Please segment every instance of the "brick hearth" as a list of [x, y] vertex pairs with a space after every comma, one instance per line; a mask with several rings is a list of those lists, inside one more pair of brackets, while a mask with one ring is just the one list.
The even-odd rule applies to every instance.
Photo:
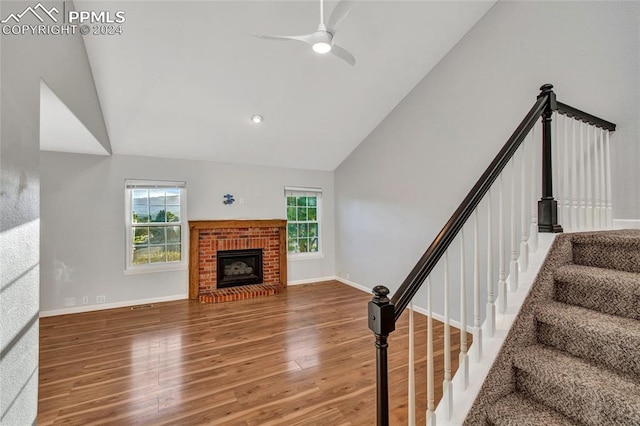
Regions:
[[205, 303], [214, 303], [231, 301], [248, 299], [256, 297], [273, 295], [279, 293], [282, 288], [278, 285], [260, 284], [262, 285], [248, 285], [225, 288], [217, 290], [205, 292], [198, 296], [198, 301]]
[[[244, 299], [275, 294], [286, 286], [286, 220], [225, 220], [223, 221], [190, 221], [189, 293], [191, 298], [210, 303]], [[217, 278], [217, 251], [222, 250], [240, 250], [243, 249], [263, 249], [263, 283], [218, 289], [216, 284]]]

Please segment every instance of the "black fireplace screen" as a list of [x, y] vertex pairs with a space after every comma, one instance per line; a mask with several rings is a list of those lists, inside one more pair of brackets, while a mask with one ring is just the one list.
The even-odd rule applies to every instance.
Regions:
[[217, 252], [217, 288], [222, 288], [253, 284], [259, 284], [263, 282], [263, 270], [262, 266], [263, 260], [263, 249], [248, 249], [246, 250], [229, 250]]

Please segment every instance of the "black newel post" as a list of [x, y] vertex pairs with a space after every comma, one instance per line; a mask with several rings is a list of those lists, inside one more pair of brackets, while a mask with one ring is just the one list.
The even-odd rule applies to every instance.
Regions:
[[552, 164], [552, 129], [551, 127], [553, 111], [557, 110], [556, 96], [552, 89], [554, 85], [546, 84], [540, 88], [541, 92], [539, 97], [548, 95], [548, 101], [542, 116], [542, 124], [543, 128], [542, 135], [543, 139], [542, 144], [542, 197], [538, 203], [538, 226], [539, 232], [554, 233], [563, 232], [562, 226], [557, 223], [557, 202], [553, 197]]
[[375, 286], [372, 291], [374, 295], [368, 306], [368, 324], [375, 336], [377, 375], [377, 426], [389, 426], [389, 410], [387, 349], [388, 345], [387, 340], [390, 333], [395, 330], [394, 306], [387, 297], [389, 293], [389, 289], [383, 286]]

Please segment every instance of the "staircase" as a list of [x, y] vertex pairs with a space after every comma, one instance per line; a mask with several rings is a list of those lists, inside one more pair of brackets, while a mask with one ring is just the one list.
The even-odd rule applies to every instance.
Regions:
[[464, 425], [526, 426], [531, 425], [582, 425], [605, 426], [640, 425], [640, 231], [627, 230], [568, 234], [558, 236], [466, 420]]
[[[388, 351], [394, 350], [387, 341], [402, 313], [409, 307], [407, 402], [408, 425], [415, 426], [424, 408], [427, 426], [492, 425], [640, 425], [640, 231], [568, 234], [557, 236], [550, 254], [536, 278], [532, 279], [539, 265], [539, 233], [561, 233], [568, 230], [592, 231], [612, 228], [610, 137], [617, 125], [557, 100], [552, 84], [543, 84], [534, 104], [392, 296], [387, 286], [375, 286], [368, 308], [368, 323], [375, 337], [377, 389], [377, 426], [389, 426]], [[412, 327], [414, 310], [427, 315], [426, 359], [415, 360], [416, 341]], [[418, 363], [425, 363], [427, 379], [426, 397], [416, 389], [415, 374]], [[460, 327], [459, 368], [454, 371], [451, 326]], [[436, 395], [435, 367], [442, 356], [442, 395]], [[439, 316], [444, 326], [442, 334], [433, 333], [433, 318]], [[443, 353], [434, 353], [434, 340], [444, 348]], [[467, 339], [467, 330], [473, 334], [472, 345]], [[559, 199], [554, 199], [554, 181]], [[530, 252], [536, 261], [529, 264]]]

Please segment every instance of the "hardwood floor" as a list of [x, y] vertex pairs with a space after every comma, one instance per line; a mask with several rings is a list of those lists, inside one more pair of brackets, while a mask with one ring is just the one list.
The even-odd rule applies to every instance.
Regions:
[[[324, 283], [290, 287], [279, 295], [249, 300], [214, 304], [203, 304], [188, 300], [156, 304], [150, 308], [137, 309], [125, 308], [40, 319], [39, 425], [73, 424], [78, 425], [116, 424], [121, 425], [370, 425], [375, 424], [375, 363], [374, 338], [367, 326], [367, 305], [370, 295], [334, 281]], [[406, 424], [408, 322], [405, 313], [391, 337], [389, 350], [391, 425]], [[419, 407], [418, 421], [424, 424], [426, 320], [417, 314], [416, 328], [417, 392], [423, 405]], [[436, 340], [436, 397], [440, 400], [443, 374], [443, 352], [440, 339]], [[443, 325], [434, 321], [434, 334], [442, 337]], [[458, 344], [452, 350], [452, 361], [457, 369]], [[452, 342], [459, 342], [459, 331], [452, 328]]]

